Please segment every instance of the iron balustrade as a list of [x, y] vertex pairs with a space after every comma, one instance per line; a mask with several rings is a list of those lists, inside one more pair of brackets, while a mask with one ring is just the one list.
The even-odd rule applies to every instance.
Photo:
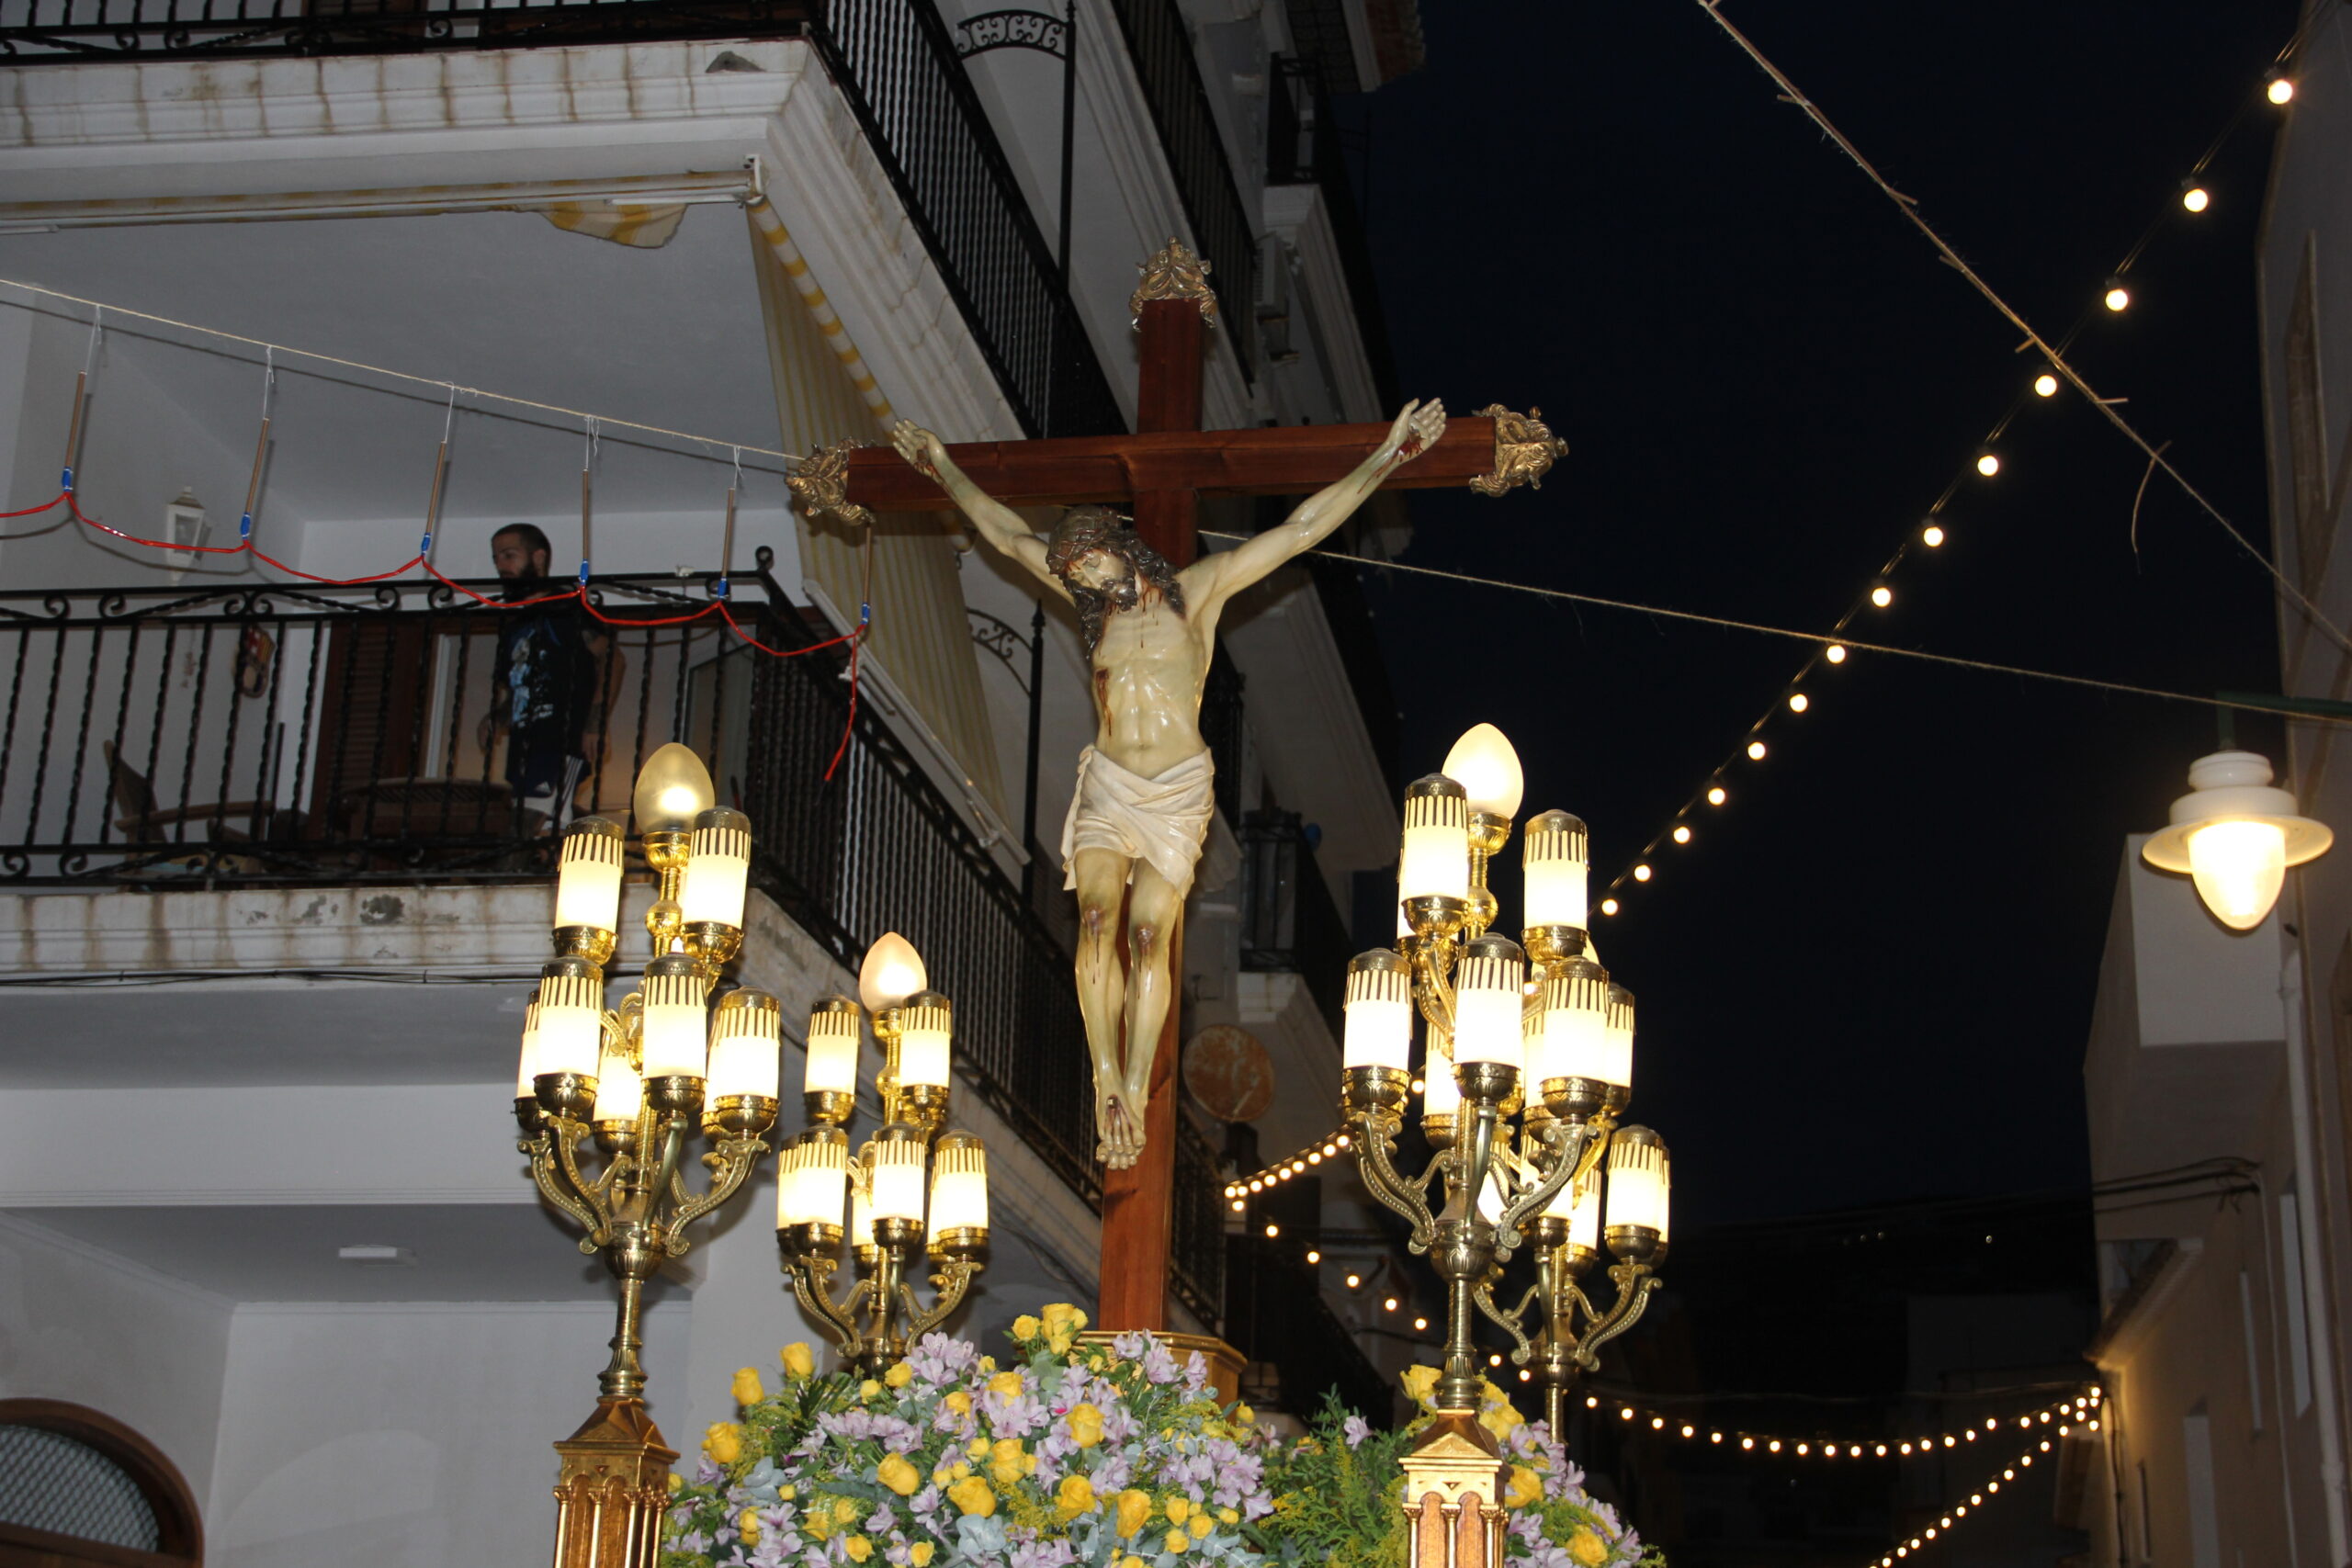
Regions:
[[1279, 1380], [1282, 1408], [1303, 1419], [1313, 1416], [1327, 1393], [1381, 1429], [1395, 1425], [1396, 1396], [1393, 1387], [1357, 1344], [1354, 1332], [1327, 1303], [1316, 1269], [1304, 1261], [1302, 1242], [1244, 1232], [1227, 1235], [1224, 1325], [1225, 1337], [1252, 1362], [1271, 1363]]
[[107, 60], [346, 54], [791, 36], [803, 30], [821, 0], [15, 0], [0, 13], [0, 59], [11, 64], [73, 63]]
[[1393, 357], [1363, 221], [1346, 162], [1340, 130], [1331, 114], [1329, 96], [1316, 65], [1304, 59], [1284, 56], [1274, 59], [1269, 102], [1267, 183], [1271, 186], [1313, 185], [1318, 187], [1338, 250], [1363, 346], [1383, 408], [1394, 408], [1400, 400]]
[[1299, 974], [1329, 1028], [1333, 1042], [1341, 1039], [1346, 967], [1355, 950], [1351, 932], [1328, 887], [1297, 812], [1256, 809], [1244, 815], [1239, 833], [1242, 860], [1241, 967], [1247, 971]]
[[1215, 1150], [1181, 1106], [1176, 1118], [1170, 1246], [1170, 1290], [1212, 1332], [1220, 1332], [1226, 1298], [1227, 1242], [1223, 1184], [1227, 1177]]
[[1193, 232], [1196, 251], [1213, 265], [1209, 279], [1221, 302], [1220, 317], [1245, 378], [1254, 376], [1257, 241], [1255, 225], [1241, 196], [1200, 71], [1189, 28], [1177, 0], [1110, 0]]
[[[502, 615], [436, 584], [386, 583], [365, 589], [255, 586], [0, 592], [0, 668], [10, 686], [0, 710], [0, 888], [70, 886], [166, 890], [226, 886], [545, 883], [550, 869], [548, 823], [507, 786], [496, 735], [483, 741]], [[590, 589], [612, 625], [600, 663], [578, 807], [626, 813], [638, 765], [660, 744], [683, 739], [711, 761], [719, 796], [752, 818], [755, 883], [847, 969], [887, 928], [910, 936], [957, 1005], [959, 1068], [979, 1094], [1085, 1201], [1099, 1206], [1090, 1071], [1069, 955], [870, 705], [860, 706], [835, 778], [824, 780], [849, 715], [839, 649], [778, 660], [752, 650], [714, 617], [680, 627], [645, 624], [704, 603], [710, 579], [598, 577]], [[764, 570], [734, 575], [732, 606], [745, 630], [772, 648], [806, 649], [817, 635]], [[1181, 1203], [1216, 1203], [1213, 1169]]]

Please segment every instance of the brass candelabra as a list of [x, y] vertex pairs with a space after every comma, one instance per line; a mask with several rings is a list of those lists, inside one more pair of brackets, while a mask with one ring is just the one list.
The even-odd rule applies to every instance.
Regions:
[[[561, 842], [553, 936], [556, 950], [527, 1008], [514, 1109], [540, 1194], [582, 1229], [581, 1251], [601, 1255], [619, 1286], [616, 1325], [594, 1415], [572, 1438], [560, 1444], [558, 1568], [650, 1563], [672, 1451], [645, 1412], [640, 1324], [644, 1287], [662, 1263], [689, 1250], [686, 1227], [732, 1197], [754, 1168], [777, 1113], [780, 1005], [768, 993], [738, 987], [710, 998], [741, 947], [751, 847], [748, 818], [713, 805], [710, 777], [692, 750], [674, 743], [658, 750], [640, 771], [633, 803], [645, 861], [661, 886], [645, 920], [652, 949], [639, 985], [615, 1010], [605, 1007], [605, 967], [614, 957], [627, 836], [620, 824], [594, 816], [574, 823]], [[696, 1129], [708, 1140], [707, 1188], [689, 1191], [680, 1167]]]
[[[804, 1099], [810, 1125], [779, 1155], [777, 1237], [784, 1266], [805, 1314], [823, 1326], [847, 1361], [871, 1372], [900, 1359], [909, 1345], [944, 1322], [963, 1301], [989, 1239], [985, 1148], [974, 1134], [944, 1131], [951, 1102], [952, 1003], [930, 987], [919, 953], [894, 931], [876, 942], [861, 967], [861, 1001], [835, 995], [819, 999], [810, 1015]], [[882, 1124], [854, 1154], [846, 1127], [854, 1113], [861, 1049], [868, 1013], [884, 1057], [876, 1079]], [[924, 1307], [910, 1281], [926, 1250], [935, 1267], [933, 1303]], [[857, 1278], [842, 1298], [832, 1294], [845, 1234], [853, 1246]]]
[[[1482, 1382], [1474, 1340], [1475, 1311], [1513, 1337], [1512, 1360], [1544, 1379], [1548, 1423], [1560, 1434], [1566, 1391], [1643, 1313], [1666, 1251], [1668, 1171], [1666, 1146], [1649, 1129], [1618, 1124], [1631, 1094], [1634, 998], [1599, 964], [1587, 931], [1585, 824], [1561, 810], [1534, 817], [1524, 834], [1524, 923], [1519, 943], [1490, 931], [1500, 907], [1487, 886], [1487, 866], [1508, 842], [1523, 788], [1518, 759], [1500, 731], [1481, 724], [1458, 741], [1442, 773], [1419, 779], [1407, 791], [1399, 874], [1400, 933], [1396, 948], [1364, 953], [1349, 965], [1341, 1110], [1360, 1173], [1372, 1195], [1410, 1223], [1409, 1248], [1427, 1255], [1447, 1289], [1446, 1358], [1433, 1397], [1440, 1416], [1407, 1465], [1417, 1562], [1454, 1562], [1422, 1552], [1423, 1537], [1471, 1562], [1500, 1528], [1498, 1450], [1476, 1422]], [[1409, 1100], [1420, 1089], [1419, 1128], [1436, 1153], [1417, 1178], [1399, 1172], [1394, 1156]], [[1531, 1239], [1536, 1250], [1536, 1282], [1513, 1308], [1495, 1301], [1504, 1265]], [[1615, 1298], [1600, 1309], [1585, 1289], [1606, 1238]], [[1428, 1044], [1418, 1085], [1410, 1066], [1414, 1018], [1424, 1024]]]

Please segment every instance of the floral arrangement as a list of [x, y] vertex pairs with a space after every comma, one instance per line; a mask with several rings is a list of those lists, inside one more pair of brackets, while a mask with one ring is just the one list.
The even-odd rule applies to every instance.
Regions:
[[[1337, 1568], [1401, 1568], [1406, 1554], [1399, 1460], [1419, 1427], [1384, 1434], [1333, 1404], [1297, 1443], [1278, 1439], [1245, 1404], [1219, 1405], [1198, 1354], [1180, 1362], [1164, 1343], [1142, 1332], [1082, 1343], [1083, 1312], [1060, 1303], [1013, 1324], [1014, 1358], [1001, 1367], [969, 1343], [931, 1334], [879, 1378], [819, 1372], [806, 1343], [784, 1348], [780, 1386], [771, 1393], [754, 1368], [738, 1371], [732, 1389], [741, 1418], [709, 1428], [694, 1481], [673, 1476], [662, 1568], [824, 1568], [872, 1563], [904, 1568], [1187, 1568], [1326, 1562]], [[1540, 1425], [1524, 1424], [1491, 1383], [1485, 1421], [1512, 1461], [1510, 1557], [1541, 1568], [1626, 1568], [1657, 1563], [1608, 1507], [1583, 1493], [1580, 1474]], [[1424, 1404], [1436, 1371], [1416, 1368], [1406, 1385]]]

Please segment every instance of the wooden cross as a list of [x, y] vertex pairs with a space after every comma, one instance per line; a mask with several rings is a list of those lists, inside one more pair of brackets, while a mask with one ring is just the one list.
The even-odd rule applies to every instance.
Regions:
[[[980, 490], [1007, 505], [1110, 503], [1130, 512], [1141, 539], [1181, 570], [1197, 558], [1197, 498], [1312, 493], [1350, 473], [1388, 434], [1386, 423], [1202, 432], [1203, 359], [1218, 305], [1204, 278], [1205, 265], [1175, 241], [1143, 266], [1144, 281], [1130, 302], [1141, 343], [1136, 434], [951, 445], [948, 454]], [[1173, 1195], [1175, 1078], [1181, 1005], [1170, 1005], [1155, 1055], [1141, 1156], [1134, 1168], [1106, 1172], [1102, 1204], [1099, 1301], [1093, 1326], [1106, 1330], [1165, 1329]], [[1385, 490], [1468, 485], [1488, 496], [1539, 479], [1566, 447], [1539, 421], [1495, 407], [1450, 420], [1441, 439], [1384, 481]], [[806, 511], [854, 523], [869, 522], [873, 511], [953, 511], [955, 505], [939, 487], [888, 447], [842, 445], [811, 456], [788, 481]], [[1169, 942], [1171, 980], [1182, 987], [1182, 922]]]

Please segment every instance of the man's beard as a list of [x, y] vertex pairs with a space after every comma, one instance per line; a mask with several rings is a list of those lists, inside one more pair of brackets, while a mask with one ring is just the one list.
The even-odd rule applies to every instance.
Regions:
[[502, 598], [508, 603], [519, 602], [535, 596], [546, 581], [531, 569], [527, 568], [514, 577], [502, 579]]

